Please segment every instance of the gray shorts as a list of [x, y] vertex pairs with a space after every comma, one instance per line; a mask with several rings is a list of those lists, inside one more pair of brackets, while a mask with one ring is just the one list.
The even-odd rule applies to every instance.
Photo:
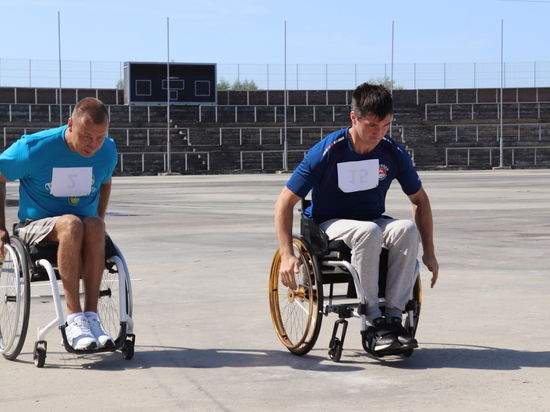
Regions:
[[59, 217], [52, 217], [36, 220], [27, 220], [27, 221], [18, 223], [15, 228], [15, 232], [23, 241], [29, 245], [40, 244], [44, 239], [53, 229]]

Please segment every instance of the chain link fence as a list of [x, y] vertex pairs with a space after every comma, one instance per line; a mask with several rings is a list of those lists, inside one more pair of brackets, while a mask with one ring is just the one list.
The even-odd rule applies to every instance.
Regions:
[[[251, 81], [261, 90], [351, 90], [364, 81], [393, 79], [395, 88], [416, 89], [501, 88], [550, 87], [550, 62], [509, 62], [502, 64], [498, 63], [475, 63], [391, 64], [289, 64], [285, 68], [284, 64], [217, 64], [217, 72], [218, 82], [223, 79], [229, 83]], [[65, 60], [60, 63], [56, 60], [0, 59], [0, 87], [67, 88], [121, 88], [124, 74], [124, 62], [71, 61]]]

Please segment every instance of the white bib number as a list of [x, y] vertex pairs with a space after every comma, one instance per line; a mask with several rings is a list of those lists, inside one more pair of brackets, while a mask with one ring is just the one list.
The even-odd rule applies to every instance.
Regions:
[[379, 178], [379, 159], [371, 159], [367, 160], [341, 163], [337, 163], [338, 183], [339, 187], [343, 192], [348, 193], [372, 189], [378, 186]]
[[53, 196], [60, 197], [75, 197], [86, 196], [91, 193], [92, 183], [92, 167], [75, 167], [73, 168], [53, 168], [52, 183], [50, 192]]

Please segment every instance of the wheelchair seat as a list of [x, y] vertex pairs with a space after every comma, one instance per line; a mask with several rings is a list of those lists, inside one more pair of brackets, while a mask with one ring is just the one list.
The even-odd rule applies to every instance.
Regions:
[[[35, 244], [31, 245], [24, 244], [27, 247], [30, 258], [30, 263], [33, 267], [31, 274], [31, 282], [45, 281], [49, 279], [48, 273], [44, 267], [36, 264], [39, 260], [44, 259], [50, 262], [51, 266], [54, 268], [57, 279], [60, 279], [57, 269], [57, 259], [58, 243], [45, 243], [40, 245]], [[115, 245], [110, 236], [106, 233], [105, 246], [105, 256], [106, 260], [112, 256], [116, 255]]]
[[[357, 298], [355, 283], [351, 273], [347, 273], [345, 277], [341, 272], [331, 273], [334, 269], [334, 266], [328, 265], [323, 265], [323, 262], [334, 260], [346, 261], [351, 263], [351, 248], [342, 240], [330, 240], [324, 231], [312, 220], [302, 217], [300, 222], [301, 228], [301, 233], [304, 239], [308, 241], [317, 255], [317, 259], [321, 262], [322, 268], [321, 268], [323, 284], [331, 284], [348, 282], [348, 287], [347, 298]], [[385, 295], [389, 251], [386, 248], [382, 248], [379, 266], [379, 297], [384, 299]]]

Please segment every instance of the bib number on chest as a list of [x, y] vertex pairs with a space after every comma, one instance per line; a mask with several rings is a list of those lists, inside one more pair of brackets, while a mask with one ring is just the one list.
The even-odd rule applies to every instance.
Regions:
[[339, 163], [337, 164], [338, 182], [339, 188], [345, 193], [349, 193], [373, 189], [378, 186], [379, 178], [379, 159], [371, 159], [367, 160]]
[[91, 193], [92, 183], [92, 167], [76, 167], [72, 168], [53, 168], [51, 191], [50, 191], [51, 195], [58, 197], [75, 197], [86, 196]]

